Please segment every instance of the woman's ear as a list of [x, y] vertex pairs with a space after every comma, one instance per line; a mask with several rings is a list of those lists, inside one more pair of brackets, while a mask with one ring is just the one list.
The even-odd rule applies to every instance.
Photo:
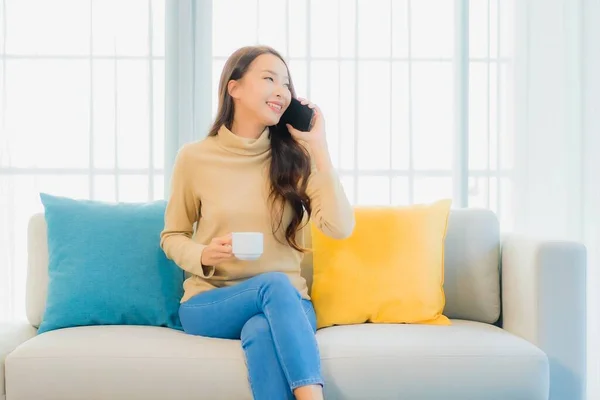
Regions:
[[238, 99], [239, 95], [240, 87], [239, 82], [235, 80], [230, 80], [228, 83], [227, 88], [229, 95], [234, 99]]

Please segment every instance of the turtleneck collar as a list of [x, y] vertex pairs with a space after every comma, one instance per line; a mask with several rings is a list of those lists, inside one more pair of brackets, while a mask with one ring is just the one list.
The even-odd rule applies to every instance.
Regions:
[[258, 155], [270, 150], [270, 142], [269, 129], [267, 126], [257, 139], [252, 139], [241, 137], [236, 135], [223, 124], [218, 131], [217, 138], [218, 142], [225, 150], [242, 155]]

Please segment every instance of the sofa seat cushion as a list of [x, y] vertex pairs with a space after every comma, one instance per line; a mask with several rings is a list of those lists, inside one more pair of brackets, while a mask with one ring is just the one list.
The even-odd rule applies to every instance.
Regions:
[[549, 369], [547, 357], [540, 349], [525, 340], [490, 324], [461, 320], [452, 320], [452, 326], [410, 325], [386, 325], [372, 324], [332, 327], [319, 331], [319, 342], [325, 381], [329, 383], [329, 392], [337, 399], [451, 399], [504, 400], [508, 399], [547, 400], [549, 390]]
[[[339, 399], [529, 399], [546, 399], [548, 395], [548, 362], [544, 353], [524, 340], [494, 326], [476, 322], [453, 320], [451, 326], [367, 324], [324, 328], [317, 333], [326, 385], [326, 398]], [[243, 353], [239, 341], [197, 337], [166, 328], [135, 326], [88, 326], [50, 331], [31, 339], [17, 348], [6, 360], [7, 395], [13, 399], [142, 399], [251, 399]]]
[[18, 321], [14, 322], [1, 322], [0, 325], [0, 400], [3, 400], [5, 396], [4, 365], [5, 358], [17, 347], [31, 338], [36, 336], [37, 330], [27, 322], [23, 321]]
[[187, 399], [251, 399], [243, 353], [239, 341], [205, 338], [188, 335], [181, 331], [163, 327], [114, 325], [116, 326], [90, 326], [61, 329], [47, 332], [32, 339], [15, 350], [6, 360], [7, 398], [19, 399], [54, 400], [86, 400]]

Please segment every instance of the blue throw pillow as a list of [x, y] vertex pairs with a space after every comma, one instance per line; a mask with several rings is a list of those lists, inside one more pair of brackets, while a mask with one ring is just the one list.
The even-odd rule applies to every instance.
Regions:
[[88, 325], [139, 325], [160, 326], [181, 330], [178, 310], [183, 291], [184, 271], [166, 257], [160, 246], [160, 233], [163, 229], [166, 200], [146, 203], [108, 203], [86, 200], [77, 200], [40, 193], [44, 207], [47, 226], [49, 261], [49, 282], [46, 309], [38, 333], [61, 328]]

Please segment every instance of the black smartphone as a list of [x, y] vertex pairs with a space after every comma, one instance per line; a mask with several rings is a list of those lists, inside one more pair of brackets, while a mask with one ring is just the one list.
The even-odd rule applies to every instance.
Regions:
[[289, 123], [293, 127], [301, 131], [309, 131], [311, 127], [314, 113], [314, 110], [310, 108], [306, 105], [302, 105], [300, 101], [292, 97], [291, 103], [283, 114], [280, 120], [279, 124], [284, 126]]

